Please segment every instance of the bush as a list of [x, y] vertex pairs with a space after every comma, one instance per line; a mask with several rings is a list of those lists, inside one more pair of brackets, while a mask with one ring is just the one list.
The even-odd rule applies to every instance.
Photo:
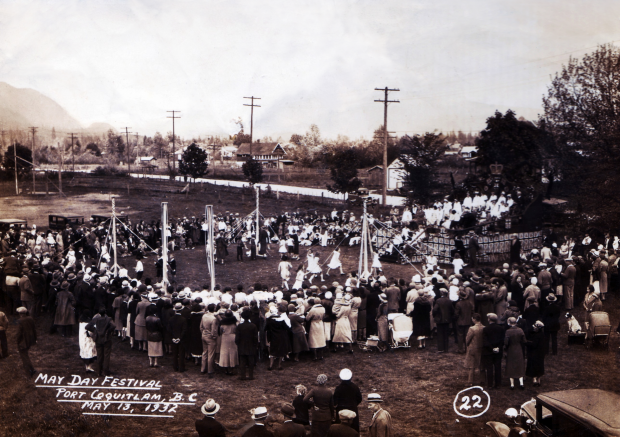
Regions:
[[94, 171], [93, 169], [92, 175], [97, 176], [109, 176], [124, 177], [128, 177], [128, 172], [120, 169], [114, 166], [107, 165], [105, 166], [98, 166]]

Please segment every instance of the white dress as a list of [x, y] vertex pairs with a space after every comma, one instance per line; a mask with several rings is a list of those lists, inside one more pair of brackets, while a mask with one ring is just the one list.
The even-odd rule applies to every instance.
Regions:
[[379, 260], [379, 255], [376, 251], [373, 256], [372, 266], [370, 267], [381, 269], [382, 267], [382, 266]]
[[312, 274], [318, 274], [322, 272], [322, 271], [319, 265], [319, 260], [318, 256], [314, 255], [309, 255], [308, 258], [308, 272]]
[[97, 355], [96, 347], [95, 343], [92, 338], [87, 336], [86, 329], [87, 323], [81, 322], [79, 325], [79, 335], [80, 357], [83, 359], [88, 359], [95, 358]]
[[340, 260], [340, 252], [338, 251], [334, 251], [332, 257], [328, 266], [329, 269], [339, 269], [342, 265], [341, 261]]
[[281, 261], [279, 265], [278, 269], [283, 280], [288, 280], [290, 277], [290, 270], [292, 267], [291, 263], [287, 261]]
[[303, 270], [299, 270], [296, 275], [296, 279], [294, 284], [292, 288], [293, 289], [301, 290], [304, 278], [305, 275]]
[[279, 250], [278, 250], [280, 254], [285, 254], [289, 251], [288, 250], [286, 243], [286, 240], [282, 239], [279, 243]]

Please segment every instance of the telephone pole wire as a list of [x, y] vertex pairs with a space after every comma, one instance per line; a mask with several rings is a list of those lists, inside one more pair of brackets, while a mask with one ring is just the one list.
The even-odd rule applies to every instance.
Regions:
[[131, 172], [130, 157], [130, 146], [128, 137], [131, 132], [130, 132], [127, 130], [131, 128], [129, 127], [125, 127], [120, 129], [125, 129], [126, 136], [126, 140], [127, 146], [126, 144], [127, 152], [127, 158], [128, 170], [129, 174]]
[[175, 153], [176, 149], [175, 144], [176, 139], [175, 132], [175, 119], [179, 119], [182, 117], [178, 116], [180, 117], [175, 116], [175, 113], [179, 113], [182, 111], [178, 111], [172, 110], [174, 111], [167, 111], [168, 113], [172, 113], [172, 116], [167, 116], [167, 118], [171, 118], [173, 123], [173, 170], [177, 169], [176, 168], [176, 158]]
[[383, 165], [383, 169], [384, 175], [383, 179], [382, 200], [382, 205], [386, 207], [387, 193], [388, 178], [387, 149], [388, 140], [387, 117], [387, 113], [388, 103], [401, 103], [397, 100], [388, 100], [388, 92], [393, 91], [401, 91], [398, 89], [390, 89], [387, 87], [383, 88], [375, 88], [375, 90], [384, 91], [385, 95], [384, 100], [373, 100], [376, 102], [380, 102], [384, 103], [384, 142]]
[[28, 127], [31, 131], [32, 135], [32, 166], [33, 184], [33, 188], [32, 195], [36, 194], [36, 182], [35, 161], [35, 137], [36, 131], [39, 127]]
[[254, 104], [254, 100], [258, 100], [262, 99], [260, 98], [252, 96], [250, 97], [244, 97], [244, 99], [251, 99], [251, 104], [244, 104], [244, 106], [250, 106], [251, 108], [251, 122], [250, 143], [250, 157], [252, 157], [252, 153], [253, 133], [253, 108], [256, 107], [261, 107], [260, 105], [256, 105]]
[[72, 171], [75, 172], [75, 167], [74, 150], [74, 141], [75, 137], [74, 136], [78, 134], [74, 133], [69, 133], [70, 136], [71, 134], [71, 143], [72, 161]]

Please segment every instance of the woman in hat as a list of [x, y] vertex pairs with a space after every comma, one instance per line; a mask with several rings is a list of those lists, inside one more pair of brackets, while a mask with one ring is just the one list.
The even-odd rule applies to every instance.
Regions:
[[238, 365], [238, 352], [237, 345], [235, 341], [236, 335], [237, 319], [231, 310], [226, 310], [220, 322], [219, 332], [221, 339], [219, 366], [225, 369], [225, 374], [232, 375], [236, 366]]
[[529, 377], [532, 377], [534, 386], [540, 386], [540, 379], [544, 374], [544, 359], [545, 353], [544, 324], [539, 320], [537, 320], [527, 334], [527, 365], [525, 374]]
[[80, 357], [83, 361], [87, 372], [95, 372], [96, 370], [95, 364], [97, 356], [96, 345], [93, 339], [87, 334], [86, 327], [92, 320], [90, 309], [85, 309], [80, 316], [79, 325], [79, 337]]
[[311, 437], [324, 437], [326, 436], [331, 425], [334, 414], [333, 391], [325, 386], [328, 379], [326, 375], [322, 374], [318, 376], [316, 381], [317, 385], [304, 396], [304, 401], [308, 401], [312, 399], [314, 403], [314, 408], [312, 412], [311, 433]]
[[147, 333], [148, 351], [149, 363], [150, 367], [158, 367], [157, 360], [163, 356], [163, 325], [160, 318], [157, 315], [157, 311], [156, 306], [152, 305], [147, 308], [147, 316], [145, 320]]
[[293, 304], [289, 304], [287, 310], [289, 319], [291, 323], [292, 337], [292, 349], [294, 361], [299, 361], [299, 354], [309, 350], [308, 343], [306, 337], [306, 331], [304, 326], [305, 322], [305, 318], [302, 314], [298, 314], [296, 306]]
[[387, 347], [389, 348], [389, 340], [388, 317], [387, 318], [388, 310], [388, 302], [387, 297], [385, 293], [381, 293], [379, 296], [380, 302], [377, 312], [376, 318], [378, 331], [379, 340]]
[[147, 341], [146, 318], [146, 314], [147, 308], [151, 305], [146, 294], [141, 295], [141, 301], [137, 304], [136, 308], [135, 329], [135, 341], [138, 345], [138, 350], [146, 352], [147, 350]]
[[76, 302], [75, 298], [71, 292], [69, 291], [70, 285], [67, 281], [63, 281], [59, 291], [56, 296], [56, 312], [54, 320], [54, 325], [59, 326], [63, 337], [67, 336], [72, 334], [72, 327], [76, 322], [74, 309]]
[[276, 307], [274, 306], [270, 308], [269, 316], [266, 321], [266, 329], [267, 339], [269, 343], [269, 354], [270, 364], [268, 370], [273, 370], [273, 363], [277, 360], [278, 366], [277, 370], [283, 370], [282, 365], [283, 359], [287, 357], [291, 349], [289, 340], [290, 322], [289, 318], [283, 318]]
[[336, 321], [332, 341], [335, 345], [337, 351], [338, 348], [343, 349], [347, 344], [348, 346], [349, 353], [353, 353], [352, 344], [352, 336], [351, 323], [349, 320], [349, 316], [351, 312], [351, 294], [346, 294], [343, 298], [342, 293], [337, 293], [335, 302], [332, 309], [332, 312], [336, 318]]
[[525, 363], [523, 355], [523, 346], [526, 342], [525, 335], [522, 329], [518, 327], [516, 318], [510, 317], [508, 320], [508, 328], [506, 332], [504, 344], [507, 355], [506, 360], [506, 376], [510, 378], [511, 390], [514, 390], [515, 386], [514, 384], [515, 379], [519, 379], [520, 388], [524, 389], [523, 377], [525, 376]]
[[190, 306], [191, 312], [190, 319], [188, 320], [189, 336], [189, 352], [194, 360], [196, 366], [198, 366], [202, 357], [203, 352], [202, 335], [200, 328], [201, 321], [204, 314], [204, 309], [199, 302], [195, 302]]
[[409, 315], [412, 319], [413, 323], [413, 335], [418, 339], [418, 349], [422, 349], [426, 347], [426, 340], [431, 334], [431, 313], [433, 305], [432, 298], [427, 290], [420, 290], [420, 295], [414, 300], [413, 309]]
[[312, 306], [306, 316], [306, 320], [309, 324], [308, 343], [309, 347], [313, 352], [314, 357], [313, 360], [323, 359], [322, 350], [326, 346], [325, 325], [323, 321], [325, 314], [325, 309], [318, 298], [314, 299], [310, 298], [307, 303]]

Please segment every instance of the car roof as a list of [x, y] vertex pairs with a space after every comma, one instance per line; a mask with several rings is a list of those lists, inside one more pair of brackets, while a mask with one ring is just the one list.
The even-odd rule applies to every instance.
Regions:
[[618, 407], [620, 404], [620, 395], [610, 392], [598, 389], [582, 389], [578, 390], [572, 390], [549, 392], [538, 395], [537, 399], [550, 408], [568, 416], [572, 419], [592, 429], [602, 433], [606, 436], [616, 436], [620, 437], [620, 414], [618, 414]]
[[50, 216], [60, 217], [65, 218], [83, 218], [83, 216], [82, 215], [64, 214], [60, 213], [58, 214], [50, 214]]

